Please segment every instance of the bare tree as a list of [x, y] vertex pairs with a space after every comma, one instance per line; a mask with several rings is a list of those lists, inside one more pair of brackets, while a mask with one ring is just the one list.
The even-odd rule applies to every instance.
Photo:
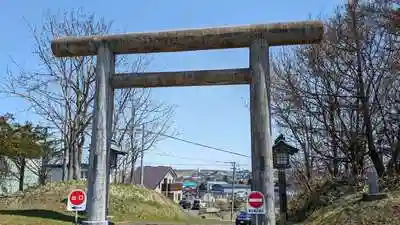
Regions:
[[[112, 23], [107, 22], [102, 18], [96, 18], [94, 14], [88, 14], [79, 9], [64, 12], [63, 14], [53, 14], [49, 12], [44, 16], [42, 27], [28, 26], [34, 38], [34, 54], [39, 60], [41, 66], [37, 71], [25, 70], [21, 67], [19, 73], [9, 72], [7, 82], [2, 83], [1, 89], [3, 93], [23, 99], [29, 104], [29, 109], [39, 115], [53, 131], [57, 133], [63, 142], [63, 180], [79, 179], [81, 175], [80, 168], [84, 149], [88, 146], [88, 138], [93, 115], [92, 110], [94, 95], [95, 67], [95, 56], [64, 58], [57, 58], [52, 55], [50, 43], [52, 39], [63, 36], [79, 36], [107, 34], [110, 30]], [[141, 95], [141, 90], [127, 89], [116, 92], [116, 111], [114, 127], [114, 136], [120, 144], [126, 135], [121, 127], [128, 126], [123, 116], [127, 114], [128, 100], [134, 96]], [[119, 57], [116, 64], [117, 68], [131, 72], [141, 72], [148, 63], [142, 56], [137, 56], [132, 63], [128, 63], [128, 57]], [[158, 111], [156, 106], [153, 110], [145, 108], [141, 113], [156, 121], [170, 121], [170, 116], [165, 118], [162, 110]], [[149, 106], [152, 98], [149, 92], [143, 104]], [[169, 108], [171, 114], [174, 108]], [[152, 116], [154, 114], [159, 116]]]
[[39, 70], [34, 72], [25, 70], [20, 67], [20, 73], [9, 73], [8, 80], [3, 86], [3, 90], [8, 94], [24, 99], [30, 106], [29, 110], [32, 110], [46, 121], [48, 126], [57, 131], [60, 135], [63, 142], [64, 155], [63, 162], [64, 167], [63, 176], [63, 180], [80, 178], [80, 165], [85, 138], [84, 132], [92, 121], [91, 107], [93, 100], [93, 87], [95, 68], [94, 57], [56, 58], [52, 55], [50, 44], [52, 39], [61, 36], [91, 35], [107, 33], [109, 30], [110, 24], [105, 23], [103, 19], [96, 20], [94, 16], [83, 13], [81, 10], [74, 10], [60, 15], [54, 15], [49, 12], [45, 15], [43, 25], [39, 28], [29, 24], [29, 27], [34, 39], [34, 54], [39, 60], [42, 66]]
[[398, 36], [394, 35], [388, 26], [382, 26], [381, 11], [388, 9], [389, 5], [383, 1], [361, 2], [357, 5], [357, 10], [347, 10], [345, 6], [337, 9], [335, 13], [326, 23], [327, 30], [322, 43], [317, 45], [297, 47], [279, 54], [273, 64], [274, 77], [273, 92], [273, 115], [279, 126], [287, 132], [304, 152], [304, 159], [306, 167], [311, 166], [309, 156], [325, 164], [333, 176], [337, 176], [351, 169], [351, 174], [355, 176], [363, 171], [366, 155], [373, 164], [380, 175], [384, 175], [385, 169], [383, 162], [388, 153], [394, 158], [393, 150], [385, 151], [385, 146], [392, 150], [395, 146], [399, 139], [395, 137], [398, 133], [398, 117], [394, 118], [398, 113], [395, 102], [399, 99], [397, 87], [399, 80], [392, 68], [392, 60], [398, 50], [395, 44], [398, 40]]
[[[133, 89], [127, 102], [130, 107], [127, 107], [125, 111], [119, 113], [119, 120], [115, 122], [114, 131], [118, 130], [121, 132], [115, 132], [114, 139], [117, 139], [119, 144], [129, 149], [128, 154], [124, 157], [120, 159], [117, 165], [118, 174], [119, 172], [121, 182], [134, 182], [134, 176], [136, 161], [141, 154], [152, 149], [157, 143], [165, 138], [165, 135], [172, 135], [176, 134], [175, 129], [171, 126], [174, 113], [175, 106], [168, 105], [163, 103], [158, 103], [151, 99], [151, 89]], [[129, 177], [126, 177], [128, 170], [129, 172]], [[116, 114], [118, 113], [117, 109]]]

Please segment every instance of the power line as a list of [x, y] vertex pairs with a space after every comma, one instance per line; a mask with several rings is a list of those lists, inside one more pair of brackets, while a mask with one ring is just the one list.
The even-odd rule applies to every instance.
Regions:
[[[156, 162], [152, 161], [154, 162], [148, 162], [147, 165], [165, 164], [172, 165], [185, 165], [202, 166], [218, 166], [229, 167], [231, 166], [231, 162], [216, 162], [206, 163], [208, 162], [200, 163], [170, 163], [160, 162]], [[248, 164], [241, 164], [241, 166], [248, 166]], [[236, 168], [238, 168], [238, 163], [236, 163]], [[195, 160], [192, 158], [188, 159], [191, 160]], [[173, 157], [172, 155], [171, 157]]]
[[174, 157], [172, 158], [184, 159], [188, 160], [201, 161], [213, 163], [225, 163], [222, 161], [217, 161], [201, 159], [188, 157], [185, 157], [173, 155], [166, 153], [156, 153], [152, 152], [152, 154], [155, 154], [161, 156]]
[[[170, 154], [166, 153], [156, 153], [152, 152], [152, 154], [155, 154], [160, 156], [164, 156], [181, 159], [192, 160], [197, 161], [201, 161], [205, 162], [214, 163], [209, 165], [221, 165], [225, 166], [227, 164], [232, 164], [232, 162], [230, 161], [220, 161], [214, 160], [216, 161], [210, 160], [202, 159], [187, 157], [183, 157]], [[239, 170], [239, 163], [237, 162], [235, 162], [237, 172]], [[242, 166], [248, 166], [248, 164], [240, 164]], [[221, 163], [219, 164], [214, 164], [216, 163]], [[190, 165], [192, 165], [191, 163]]]
[[165, 134], [161, 133], [158, 133], [146, 130], [146, 132], [147, 132], [160, 135], [168, 138], [186, 143], [202, 147], [222, 152], [227, 153], [234, 155], [236, 155], [244, 157], [248, 157], [250, 156], [239, 153], [227, 150], [220, 148], [207, 145], [199, 143], [185, 139], [180, 138]]

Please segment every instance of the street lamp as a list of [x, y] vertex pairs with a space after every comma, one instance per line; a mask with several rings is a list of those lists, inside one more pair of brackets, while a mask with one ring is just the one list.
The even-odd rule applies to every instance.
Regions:
[[119, 155], [126, 155], [127, 153], [127, 149], [122, 149], [121, 145], [119, 145], [113, 140], [111, 141], [110, 152], [110, 167], [111, 169], [115, 169], [117, 165], [118, 154]]
[[274, 143], [273, 150], [273, 165], [275, 169], [278, 169], [279, 194], [280, 210], [280, 220], [281, 224], [286, 224], [287, 218], [287, 205], [286, 182], [286, 177], [285, 170], [290, 167], [290, 156], [298, 152], [299, 150], [286, 143], [284, 137], [281, 133], [276, 139]]
[[273, 160], [274, 168], [277, 169], [285, 169], [290, 168], [290, 155], [292, 155], [298, 152], [299, 150], [286, 143], [284, 137], [281, 133], [276, 139], [273, 146]]
[[289, 164], [289, 157], [287, 152], [285, 151], [277, 151], [276, 153], [275, 151], [275, 156], [276, 160], [275, 164], [275, 168], [287, 168]]

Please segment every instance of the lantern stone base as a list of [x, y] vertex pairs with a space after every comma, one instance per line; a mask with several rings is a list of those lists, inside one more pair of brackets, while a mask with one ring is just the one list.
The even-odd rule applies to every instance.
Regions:
[[380, 200], [386, 198], [387, 198], [387, 194], [385, 193], [376, 193], [374, 194], [364, 193], [362, 199], [362, 201], [373, 201]]

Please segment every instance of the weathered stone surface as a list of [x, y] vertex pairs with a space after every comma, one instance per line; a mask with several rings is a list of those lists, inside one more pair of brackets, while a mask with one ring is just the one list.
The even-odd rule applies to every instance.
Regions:
[[114, 88], [128, 88], [143, 87], [147, 88], [154, 87], [168, 87], [191, 86], [227, 85], [244, 84], [249, 84], [250, 80], [250, 70], [247, 68], [242, 68], [240, 69], [212, 70], [189, 71], [171, 72], [147, 73], [117, 74], [111, 78], [111, 86]]
[[142, 33], [131, 33], [100, 36], [70, 37], [65, 37], [53, 40], [51, 46], [54, 55], [58, 57], [79, 56], [93, 55], [97, 54], [97, 47], [100, 42], [108, 42], [111, 50], [117, 54], [140, 53], [189, 51], [194, 50], [236, 48], [249, 47], [252, 41], [256, 39], [267, 39], [270, 46], [283, 45], [306, 44], [319, 42], [322, 38], [324, 30], [322, 21], [304, 21], [300, 22], [265, 24], [230, 27], [223, 27], [183, 30]]

